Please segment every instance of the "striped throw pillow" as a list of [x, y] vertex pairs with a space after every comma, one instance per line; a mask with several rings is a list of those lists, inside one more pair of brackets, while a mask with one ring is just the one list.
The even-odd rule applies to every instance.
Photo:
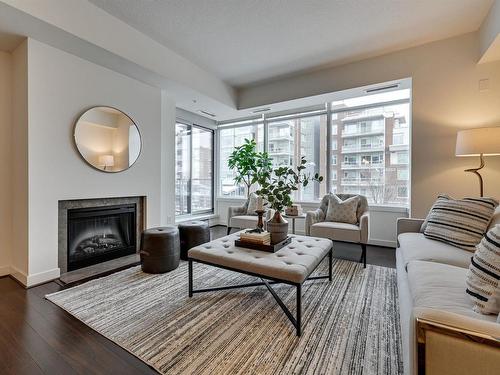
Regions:
[[500, 314], [500, 225], [496, 225], [486, 233], [476, 250], [471, 260], [466, 280], [466, 293], [470, 295], [474, 305], [473, 310], [479, 313], [486, 314]]
[[436, 240], [445, 242], [455, 246], [469, 251], [474, 252], [476, 246], [481, 240], [488, 227], [490, 221], [498, 204], [497, 200], [490, 198], [466, 198], [459, 200], [453, 199], [447, 196], [440, 195], [431, 209], [424, 232], [425, 237]]

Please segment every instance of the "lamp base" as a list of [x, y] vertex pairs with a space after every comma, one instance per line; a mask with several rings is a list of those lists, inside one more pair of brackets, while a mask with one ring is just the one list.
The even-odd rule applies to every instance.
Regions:
[[477, 168], [466, 169], [465, 172], [468, 172], [473, 173], [478, 176], [479, 180], [480, 188], [480, 197], [483, 197], [483, 179], [481, 175], [478, 171], [482, 169], [485, 165], [484, 161], [483, 154], [480, 154], [480, 166]]

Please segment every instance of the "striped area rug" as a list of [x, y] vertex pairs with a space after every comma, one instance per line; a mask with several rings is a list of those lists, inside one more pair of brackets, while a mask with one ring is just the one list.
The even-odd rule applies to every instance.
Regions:
[[[292, 325], [264, 286], [234, 290], [196, 294], [190, 299], [187, 295], [187, 263], [183, 261], [176, 271], [161, 275], [142, 274], [140, 267], [131, 268], [45, 297], [163, 374], [402, 374], [400, 334], [395, 269], [368, 265], [365, 271], [359, 264], [343, 260], [334, 260], [333, 281], [322, 280], [306, 282], [303, 287], [303, 335], [297, 339]], [[194, 264], [195, 288], [217, 286], [255, 281], [254, 278], [204, 265]], [[274, 288], [286, 304], [295, 309], [295, 288], [283, 284]], [[326, 261], [318, 267], [317, 273], [327, 273]]]

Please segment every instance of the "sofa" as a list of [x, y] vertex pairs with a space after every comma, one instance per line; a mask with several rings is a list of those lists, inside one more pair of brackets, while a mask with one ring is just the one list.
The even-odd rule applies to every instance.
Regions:
[[[397, 284], [398, 288], [404, 371], [406, 375], [427, 374], [500, 374], [500, 324], [496, 315], [484, 315], [474, 312], [472, 301], [466, 293], [466, 276], [473, 253], [445, 243], [426, 238], [420, 230], [424, 220], [407, 218], [400, 218], [397, 223], [398, 245], [396, 252]], [[500, 224], [500, 208], [497, 209], [489, 227]]]

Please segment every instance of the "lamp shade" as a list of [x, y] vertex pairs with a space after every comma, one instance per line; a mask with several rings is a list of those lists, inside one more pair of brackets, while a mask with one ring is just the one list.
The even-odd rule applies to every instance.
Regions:
[[99, 164], [102, 166], [107, 167], [114, 166], [114, 156], [112, 155], [103, 155], [99, 156]]
[[457, 134], [456, 149], [456, 156], [478, 156], [482, 154], [486, 156], [490, 155], [500, 155], [500, 126], [498, 127], [482, 128], [478, 128], [459, 131]]

